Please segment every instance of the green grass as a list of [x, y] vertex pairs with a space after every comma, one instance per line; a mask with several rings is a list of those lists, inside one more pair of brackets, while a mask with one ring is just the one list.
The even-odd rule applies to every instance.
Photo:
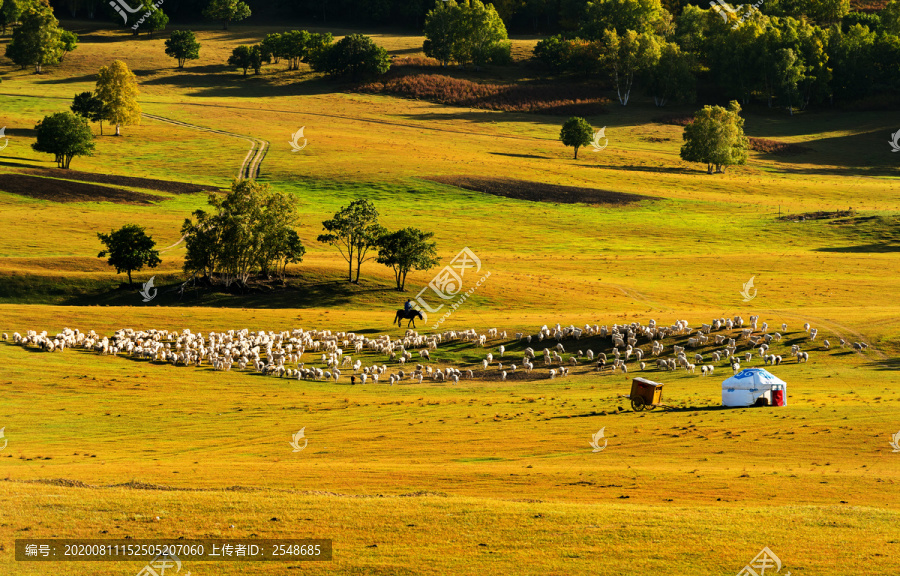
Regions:
[[[735, 574], [767, 545], [793, 574], [895, 574], [898, 469], [889, 441], [897, 429], [899, 308], [897, 304], [899, 186], [887, 136], [900, 124], [900, 113], [815, 111], [793, 117], [755, 106], [745, 111], [747, 134], [808, 145], [807, 154], [781, 158], [752, 153], [750, 163], [714, 177], [678, 158], [682, 128], [652, 123], [654, 116], [694, 111], [692, 106], [660, 111], [640, 98], [590, 122], [606, 129], [611, 145], [601, 153], [582, 152], [577, 162], [557, 140], [561, 118], [479, 111], [345, 91], [345, 85], [274, 66], [246, 79], [222, 66], [231, 48], [283, 28], [199, 26], [202, 59], [177, 72], [162, 50], [163, 36], [138, 39], [76, 23], [81, 46], [42, 77], [0, 65], [2, 118], [11, 141], [0, 160], [0, 172], [53, 164], [30, 149], [35, 121], [68, 107], [72, 94], [92, 88], [97, 68], [120, 56], [139, 75], [145, 112], [270, 140], [261, 180], [298, 197], [305, 262], [289, 268], [288, 288], [240, 296], [208, 292], [166, 293], [181, 282], [182, 245], [165, 253], [161, 267], [134, 275], [140, 283], [155, 275], [160, 294], [148, 305], [99, 259], [96, 232], [139, 222], [164, 248], [178, 241], [183, 220], [207, 201], [203, 194], [169, 195], [153, 206], [39, 201], [0, 192], [0, 331], [91, 329], [108, 334], [121, 327], [208, 330], [315, 328], [400, 336], [389, 320], [405, 297], [418, 293], [436, 271], [412, 273], [404, 295], [393, 291], [390, 270], [367, 262], [359, 287], [345, 283], [345, 264], [333, 249], [315, 242], [322, 220], [359, 195], [374, 200], [387, 227], [414, 226], [433, 231], [444, 263], [468, 245], [492, 276], [442, 327], [535, 332], [542, 325], [690, 320], [693, 326], [724, 316], [758, 314], [775, 329], [790, 325], [779, 351], [796, 342], [811, 353], [808, 365], [789, 362], [773, 370], [789, 383], [787, 408], [722, 410], [717, 407], [728, 366], [720, 363], [713, 378], [648, 370], [645, 375], [665, 383], [664, 398], [675, 410], [634, 414], [618, 395], [628, 393], [628, 377], [592, 372], [584, 362], [566, 379], [548, 380], [540, 361], [533, 379], [465, 379], [457, 387], [433, 383], [355, 387], [161, 365], [70, 350], [49, 355], [0, 342], [0, 423], [10, 444], [0, 452], [0, 488], [6, 512], [0, 526], [0, 574], [136, 573], [140, 566], [14, 563], [14, 537], [136, 537], [301, 536], [334, 538], [335, 561], [301, 568], [315, 574], [595, 574]], [[97, 136], [97, 155], [72, 162], [80, 170], [227, 186], [248, 149], [244, 142], [147, 120], [123, 129], [124, 137]], [[654, 198], [624, 207], [561, 205], [499, 198], [433, 183], [426, 177], [457, 174], [522, 179], [643, 194]], [[203, 564], [186, 568], [198, 574], [292, 574], [290, 564]], [[452, 343], [435, 352], [436, 363], [478, 367], [485, 350]], [[855, 208], [859, 221], [781, 222], [777, 214]], [[411, 55], [421, 46], [421, 36], [382, 33], [375, 38], [394, 54]], [[289, 136], [302, 125], [310, 144], [302, 153], [290, 153]], [[864, 355], [836, 348], [839, 337], [873, 345]], [[295, 455], [287, 442], [304, 426], [310, 447]], [[566, 350], [609, 348], [608, 341], [565, 342]], [[610, 444], [593, 454], [589, 440], [602, 427]], [[745, 303], [739, 291], [752, 275], [759, 294]], [[176, 492], [111, 486], [131, 482], [173, 487]], [[502, 81], [528, 77], [522, 64], [500, 73]], [[802, 338], [804, 321], [821, 329], [815, 344]], [[524, 344], [506, 341], [509, 356], [519, 357]], [[515, 39], [519, 56], [537, 40]], [[68, 487], [55, 479], [82, 481], [94, 488]]]

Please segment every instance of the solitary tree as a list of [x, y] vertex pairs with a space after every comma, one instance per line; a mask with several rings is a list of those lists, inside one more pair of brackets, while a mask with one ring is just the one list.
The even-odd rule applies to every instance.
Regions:
[[43, 65], [55, 64], [59, 62], [63, 54], [64, 45], [61, 38], [62, 32], [47, 0], [38, 0], [29, 6], [24, 12], [21, 18], [21, 24], [13, 33], [11, 42], [7, 45], [5, 55], [22, 68], [34, 65], [35, 73], [41, 74]]
[[376, 261], [393, 269], [395, 275], [396, 287], [398, 291], [404, 291], [406, 276], [410, 270], [427, 270], [437, 265], [439, 261], [436, 252], [436, 243], [430, 240], [435, 235], [430, 232], [425, 232], [411, 227], [382, 235], [377, 241], [378, 255]]
[[575, 159], [577, 159], [578, 149], [591, 143], [593, 134], [591, 125], [584, 119], [580, 117], [570, 117], [564, 124], [560, 133], [559, 138], [566, 147], [574, 147], [575, 153]]
[[145, 265], [151, 268], [158, 266], [161, 262], [158, 251], [154, 249], [156, 242], [146, 234], [144, 228], [134, 224], [128, 224], [118, 230], [112, 231], [108, 234], [98, 233], [97, 236], [106, 248], [98, 254], [99, 258], [108, 257], [108, 264], [115, 267], [117, 273], [127, 272], [129, 285], [132, 284], [132, 271], [140, 271]]
[[85, 155], [89, 156], [93, 155], [94, 145], [92, 133], [84, 121], [70, 112], [59, 112], [44, 118], [35, 125], [36, 137], [36, 142], [32, 144], [32, 149], [38, 152], [54, 154], [58, 167], [68, 169], [71, 161], [76, 156]]
[[101, 135], [103, 134], [103, 130], [102, 126], [105, 112], [103, 102], [91, 92], [86, 91], [75, 95], [73, 102], [70, 108], [72, 112], [92, 122], [99, 122]]
[[[322, 225], [326, 233], [318, 236], [317, 241], [332, 245], [337, 248], [349, 265], [348, 281], [358, 283], [361, 264], [372, 257], [366, 257], [369, 250], [377, 246], [378, 239], [384, 234], [385, 230], [378, 222], [378, 213], [375, 207], [368, 199], [357, 199], [348, 206], [342, 208], [329, 220], [323, 221]], [[356, 278], [353, 277], [354, 263], [356, 267]]]
[[732, 101], [727, 109], [719, 106], [706, 106], [696, 114], [693, 122], [685, 127], [683, 134], [684, 143], [681, 149], [681, 158], [690, 162], [701, 162], [707, 164], [708, 173], [712, 174], [715, 166], [715, 173], [722, 173], [728, 165], [745, 165], [748, 154], [749, 142], [743, 132], [744, 119], [739, 116], [741, 108], [737, 101]]
[[197, 40], [193, 32], [188, 30], [174, 30], [171, 34], [169, 39], [165, 41], [165, 54], [178, 60], [178, 69], [183, 69], [186, 60], [190, 59], [192, 60], [199, 59], [199, 54], [200, 44]]
[[213, 20], [219, 20], [223, 22], [223, 29], [227, 30], [230, 22], [239, 22], [251, 16], [251, 11], [248, 5], [241, 0], [212, 0], [203, 12], [204, 17]]
[[135, 76], [123, 61], [116, 60], [108, 67], [101, 67], [96, 85], [96, 95], [104, 105], [106, 119], [116, 124], [116, 136], [120, 136], [120, 125], [140, 124], [141, 116], [141, 109], [137, 101], [139, 92]]

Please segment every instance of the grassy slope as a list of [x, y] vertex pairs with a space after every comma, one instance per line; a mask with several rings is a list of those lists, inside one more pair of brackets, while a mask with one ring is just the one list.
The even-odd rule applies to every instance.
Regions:
[[[880, 349], [864, 356], [814, 350], [810, 365], [786, 365], [779, 371], [791, 385], [790, 407], [780, 411], [714, 410], [721, 380], [679, 374], [653, 375], [667, 383], [666, 400], [689, 410], [638, 415], [613, 413], [627, 387], [622, 376], [580, 375], [569, 380], [363, 388], [294, 382], [101, 358], [72, 351], [49, 356], [0, 345], [5, 393], [0, 412], [11, 445], [0, 454], [0, 473], [11, 480], [69, 478], [99, 484], [134, 481], [211, 490], [198, 492], [164, 492], [0, 483], [10, 516], [0, 530], [3, 537], [129, 535], [309, 535], [335, 538], [336, 562], [307, 568], [314, 573], [401, 574], [475, 574], [490, 569], [511, 573], [558, 574], [735, 573], [765, 545], [772, 546], [794, 574], [893, 574], [897, 507], [886, 495], [900, 479], [887, 441], [896, 428], [897, 377], [890, 357], [897, 355], [896, 242], [897, 187], [886, 137], [900, 114], [817, 114], [792, 119], [758, 110], [748, 113], [748, 134], [805, 143], [816, 151], [784, 161], [754, 155], [751, 165], [709, 178], [677, 159], [681, 128], [648, 123], [659, 111], [639, 103], [590, 121], [606, 128], [611, 144], [601, 155], [585, 151], [576, 163], [555, 139], [561, 119], [447, 108], [421, 102], [331, 92], [335, 86], [302, 74], [273, 73], [244, 79], [220, 66], [233, 44], [256, 40], [272, 28], [200, 29], [203, 59], [184, 72], [173, 72], [158, 37], [148, 40], [84, 29], [80, 48], [44, 77], [5, 69], [0, 123], [12, 138], [0, 168], [49, 164], [27, 147], [35, 120], [66, 107], [73, 93], [92, 88], [96, 69], [116, 56], [125, 58], [141, 79], [144, 111], [271, 140], [262, 179], [300, 196], [308, 256], [299, 268], [301, 291], [269, 298], [209, 300], [232, 309], [138, 306], [137, 296], [112, 292], [99, 299], [76, 294], [110, 286], [110, 271], [97, 259], [94, 232], [136, 220], [149, 227], [162, 247], [177, 241], [181, 219], [205, 201], [200, 195], [172, 197], [155, 207], [40, 202], [0, 193], [0, 273], [15, 301], [115, 303], [126, 307], [0, 306], [0, 330], [114, 329], [123, 325], [208, 329], [313, 327], [381, 331], [397, 300], [386, 274], [371, 264], [359, 289], [340, 284], [344, 264], [314, 240], [318, 221], [360, 193], [376, 200], [388, 226], [415, 225], [435, 231], [444, 257], [467, 245], [477, 252], [493, 277], [447, 325], [534, 329], [542, 324], [690, 319], [694, 324], [721, 315], [761, 313], [770, 324], [814, 322], [826, 338], [868, 339]], [[245, 143], [146, 121], [120, 139], [100, 138], [96, 157], [75, 160], [77, 169], [226, 185], [245, 152]], [[661, 199], [623, 209], [535, 204], [489, 197], [428, 183], [421, 176], [460, 173], [503, 176], [650, 194]], [[880, 218], [862, 226], [775, 223], [772, 214], [850, 206]], [[374, 499], [305, 495], [309, 489], [359, 495], [437, 492], [447, 496]], [[0, 555], [0, 573], [44, 574], [47, 565], [14, 565], [8, 545]], [[422, 38], [384, 35], [376, 39], [397, 54], [410, 54]], [[303, 124], [310, 144], [302, 154], [289, 153], [288, 136]], [[311, 448], [291, 455], [287, 440], [305, 425]], [[740, 301], [740, 285], [755, 274], [759, 296], [748, 305]], [[181, 248], [168, 252], [160, 273], [174, 282]], [[440, 354], [462, 365], [477, 361], [481, 353], [464, 349]], [[605, 426], [609, 449], [592, 455], [587, 440]], [[199, 565], [195, 573], [238, 574], [247, 566]], [[290, 574], [284, 565], [253, 565], [254, 574]], [[234, 484], [266, 488], [261, 492], [219, 492]], [[413, 295], [432, 275], [422, 273], [409, 278]], [[54, 564], [54, 574], [74, 574], [84, 567]]]

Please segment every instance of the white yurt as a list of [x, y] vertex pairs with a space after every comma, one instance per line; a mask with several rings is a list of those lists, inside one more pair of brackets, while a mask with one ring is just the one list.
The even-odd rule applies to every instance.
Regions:
[[768, 406], [785, 406], [787, 402], [786, 383], [763, 368], [746, 368], [722, 382], [722, 405], [727, 406], [751, 406], [757, 403], [762, 396]]

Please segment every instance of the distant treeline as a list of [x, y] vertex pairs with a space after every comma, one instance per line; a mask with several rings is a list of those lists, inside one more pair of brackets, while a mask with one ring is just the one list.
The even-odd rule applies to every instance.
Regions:
[[[421, 31], [426, 13], [435, 6], [435, 0], [246, 0], [254, 16], [249, 22], [279, 18], [290, 18], [330, 25], [342, 24], [392, 26]], [[510, 33], [552, 33], [578, 30], [589, 0], [494, 0], [494, 5]], [[116, 18], [105, 0], [52, 0], [51, 4], [56, 8], [58, 17], [93, 18]], [[173, 25], [204, 19], [202, 12], [210, 0], [165, 0], [163, 8]], [[759, 6], [763, 12], [775, 15], [797, 11], [804, 0], [766, 0]], [[709, 1], [663, 0], [663, 6], [676, 17], [688, 3], [709, 9]], [[865, 2], [855, 2], [854, 6], [865, 5]], [[132, 0], [131, 5], [137, 5], [139, 0]], [[732, 2], [736, 6], [743, 2]], [[821, 0], [827, 4], [830, 0]]]

